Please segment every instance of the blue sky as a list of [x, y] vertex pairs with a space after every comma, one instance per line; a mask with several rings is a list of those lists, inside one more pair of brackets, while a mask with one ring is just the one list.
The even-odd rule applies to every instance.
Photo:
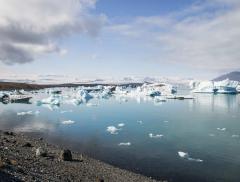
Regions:
[[[66, 0], [63, 5], [56, 0], [43, 0], [38, 2], [31, 0], [26, 0], [25, 4], [19, 4], [18, 0], [0, 1], [0, 78], [4, 78], [10, 75], [67, 75], [80, 78], [124, 77], [129, 76], [164, 76], [188, 78], [210, 79], [220, 74], [231, 71], [239, 70], [240, 56], [239, 50], [240, 28], [240, 2], [236, 0], [111, 0]], [[24, 13], [19, 14], [18, 8], [22, 8]]]

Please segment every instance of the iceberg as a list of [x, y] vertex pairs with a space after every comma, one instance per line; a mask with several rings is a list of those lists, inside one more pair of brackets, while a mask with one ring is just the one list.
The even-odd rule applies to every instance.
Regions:
[[49, 98], [43, 99], [40, 101], [37, 102], [40, 104], [45, 104], [56, 105], [60, 105], [60, 99], [56, 98], [57, 97], [50, 96]]
[[234, 81], [227, 79], [220, 81], [203, 81], [198, 82], [193, 81], [190, 83], [190, 87], [194, 93], [212, 93], [229, 94], [234, 94], [238, 92], [239, 83], [238, 81]]
[[217, 93], [228, 94], [235, 94], [239, 91], [237, 91], [237, 88], [239, 84], [239, 82], [238, 81], [234, 81], [227, 79], [224, 80], [216, 82], [214, 82], [214, 85], [217, 90]]
[[191, 91], [194, 93], [216, 93], [217, 91], [217, 90], [214, 86], [214, 82], [212, 81], [203, 81], [201, 82], [191, 82], [190, 84], [190, 88], [194, 90]]

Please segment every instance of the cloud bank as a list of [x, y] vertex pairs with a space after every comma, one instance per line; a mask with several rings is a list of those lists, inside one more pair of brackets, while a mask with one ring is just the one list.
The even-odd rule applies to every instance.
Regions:
[[226, 71], [240, 68], [240, 43], [240, 1], [236, 0], [207, 0], [196, 3], [180, 12], [173, 12], [163, 16], [149, 16], [137, 17], [130, 22], [119, 24], [112, 24], [106, 29], [109, 31], [127, 37], [128, 40], [133, 40], [142, 41], [144, 45], [149, 44], [153, 49], [157, 50], [156, 59], [160, 62], [166, 62], [169, 64], [179, 63], [195, 69], [204, 70], [206, 69], [215, 72]]
[[42, 54], [55, 53], [62, 55], [68, 52], [64, 49], [61, 49], [59, 45], [58, 40], [76, 33], [85, 33], [91, 36], [96, 36], [105, 21], [105, 17], [102, 15], [97, 16], [90, 13], [91, 9], [95, 9], [96, 0], [66, 0], [62, 1], [56, 0], [26, 0], [22, 1], [16, 0], [0, 0], [0, 61], [6, 64], [25, 63], [32, 61]]

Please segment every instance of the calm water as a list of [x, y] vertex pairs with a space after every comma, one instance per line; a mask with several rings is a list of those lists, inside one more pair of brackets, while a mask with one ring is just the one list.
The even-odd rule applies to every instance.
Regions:
[[[240, 182], [240, 136], [240, 95], [219, 95], [197, 94], [195, 100], [170, 100], [161, 104], [155, 103], [151, 100], [147, 99], [115, 98], [96, 100], [91, 100], [90, 103], [94, 103], [98, 105], [90, 107], [84, 104], [77, 106], [69, 104], [63, 104], [58, 108], [54, 108], [39, 106], [35, 104], [9, 104], [5, 105], [0, 102], [0, 128], [16, 131], [22, 131], [32, 135], [42, 136], [52, 143], [68, 147], [74, 150], [81, 152], [119, 167], [128, 169], [149, 176], [159, 179], [166, 179], [170, 181], [187, 182], [207, 181], [212, 182], [217, 181]], [[105, 130], [110, 126], [117, 126], [120, 122], [126, 125], [116, 134], [111, 134]], [[203, 162], [199, 162], [179, 157], [178, 151], [187, 152], [190, 157], [203, 160]], [[26, 115], [20, 116], [16, 113], [30, 110], [34, 112], [39, 110], [40, 114]], [[165, 135], [160, 138], [150, 138], [149, 133]], [[66, 120], [72, 120], [76, 123], [69, 125], [61, 124]], [[118, 146], [122, 142], [131, 142], [131, 146]], [[61, 112], [72, 110], [72, 112]], [[136, 121], [143, 121], [141, 124]], [[217, 128], [221, 129], [226, 131], [217, 130]]]

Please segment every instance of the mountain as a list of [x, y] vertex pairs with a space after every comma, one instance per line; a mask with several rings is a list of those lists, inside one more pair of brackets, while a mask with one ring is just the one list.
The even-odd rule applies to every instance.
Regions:
[[231, 72], [227, 74], [220, 76], [212, 80], [215, 81], [220, 81], [226, 79], [235, 80], [236, 81], [240, 81], [240, 71], [234, 71], [236, 72]]

